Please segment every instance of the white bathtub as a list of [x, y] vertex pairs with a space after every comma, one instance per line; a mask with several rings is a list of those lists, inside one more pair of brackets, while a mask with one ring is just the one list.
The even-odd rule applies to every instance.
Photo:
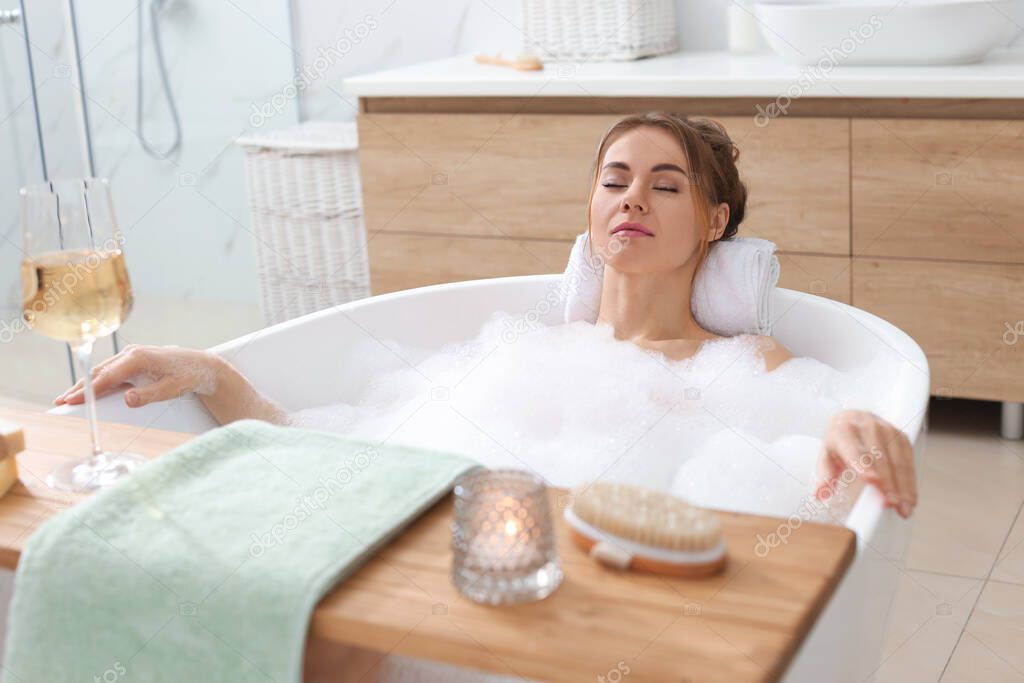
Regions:
[[[481, 280], [439, 285], [372, 297], [273, 326], [213, 348], [246, 374], [256, 387], [291, 411], [355, 398], [375, 374], [404, 365], [404, 361], [382, 346], [377, 354], [345, 353], [369, 336], [383, 343], [390, 340], [431, 349], [472, 337], [495, 310], [519, 315], [524, 324], [560, 324], [562, 314], [554, 293], [560, 274]], [[883, 509], [881, 496], [870, 486], [861, 493], [846, 524], [858, 534], [857, 558], [786, 673], [786, 682], [862, 681], [879, 665], [886, 618], [896, 586], [910, 523]], [[893, 350], [904, 360], [887, 385], [878, 389], [889, 397], [880, 415], [908, 433], [920, 463], [929, 390], [928, 362], [918, 345], [898, 328], [864, 311], [820, 297], [778, 288], [773, 297], [774, 335], [796, 355], [813, 357], [840, 370], [850, 369], [884, 351]], [[216, 426], [198, 400], [187, 398], [137, 409], [126, 409], [119, 394], [99, 401], [100, 419], [173, 430], [199, 432]], [[54, 412], [80, 414], [80, 408], [62, 407]]]

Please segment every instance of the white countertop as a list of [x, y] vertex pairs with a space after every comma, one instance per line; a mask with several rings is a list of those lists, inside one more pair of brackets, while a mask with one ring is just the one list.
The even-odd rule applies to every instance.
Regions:
[[521, 72], [505, 67], [477, 64], [470, 54], [347, 78], [343, 86], [347, 95], [358, 97], [448, 97], [452, 96], [565, 97], [759, 97], [800, 96], [827, 97], [1024, 98], [1024, 48], [995, 50], [980, 64], [951, 66], [837, 66], [826, 74], [816, 68], [788, 64], [772, 53], [736, 56], [727, 52], [679, 52], [669, 55], [627, 62], [547, 62], [543, 71]]

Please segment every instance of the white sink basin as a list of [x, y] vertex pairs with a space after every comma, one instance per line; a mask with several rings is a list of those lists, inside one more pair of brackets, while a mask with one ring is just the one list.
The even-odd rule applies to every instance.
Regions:
[[963, 64], [981, 61], [991, 49], [1004, 44], [1012, 38], [1014, 25], [1011, 19], [1017, 0], [907, 0], [895, 5], [873, 0], [826, 2], [807, 0], [761, 0], [754, 8], [761, 32], [769, 46], [787, 61], [807, 65], [918, 65]]

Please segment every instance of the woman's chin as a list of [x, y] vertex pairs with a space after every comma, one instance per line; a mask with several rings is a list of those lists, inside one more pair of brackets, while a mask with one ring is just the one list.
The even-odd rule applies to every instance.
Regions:
[[623, 274], [640, 274], [653, 272], [659, 270], [658, 261], [654, 252], [643, 253], [637, 249], [631, 248], [611, 255], [605, 259], [605, 265]]

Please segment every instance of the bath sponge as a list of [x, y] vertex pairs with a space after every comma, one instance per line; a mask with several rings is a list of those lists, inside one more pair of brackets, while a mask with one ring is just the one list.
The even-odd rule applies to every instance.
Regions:
[[628, 484], [598, 482], [574, 491], [571, 504], [564, 512], [574, 542], [596, 559], [611, 566], [673, 576], [698, 577], [714, 574], [725, 566], [726, 551], [719, 518], [711, 511], [697, 507], [669, 494]]
[[21, 429], [9, 423], [0, 421], [0, 496], [6, 494], [18, 479], [18, 472], [15, 454], [24, 449], [24, 436]]

